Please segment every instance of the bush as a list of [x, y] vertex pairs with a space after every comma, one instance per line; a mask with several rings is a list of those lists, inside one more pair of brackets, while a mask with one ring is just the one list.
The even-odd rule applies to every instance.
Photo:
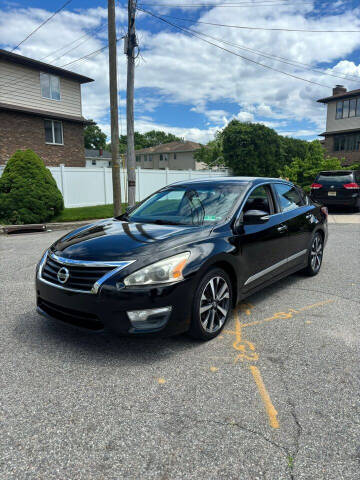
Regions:
[[31, 150], [20, 151], [19, 149], [9, 160], [0, 179], [0, 217], [3, 222], [11, 224], [18, 224], [41, 223], [49, 220], [63, 210], [64, 206], [62, 196], [51, 173], [45, 166], [42, 160]]
[[308, 149], [305, 158], [295, 158], [293, 162], [289, 165], [286, 165], [280, 172], [281, 178], [286, 178], [302, 187], [312, 184], [316, 176], [320, 171], [329, 170], [342, 170], [341, 162], [338, 158], [325, 156], [325, 151], [318, 140], [314, 140], [308, 144]]

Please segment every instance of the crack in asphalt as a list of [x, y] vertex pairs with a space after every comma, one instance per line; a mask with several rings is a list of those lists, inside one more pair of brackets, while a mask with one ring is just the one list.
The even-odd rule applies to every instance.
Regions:
[[285, 380], [285, 365], [290, 355], [290, 351], [285, 359], [279, 358], [273, 358], [268, 356], [267, 359], [272, 363], [278, 368], [280, 374], [279, 376], [284, 387], [286, 394], [286, 401], [290, 408], [290, 413], [293, 419], [296, 426], [296, 429], [294, 437], [294, 449], [286, 449], [288, 457], [289, 476], [291, 480], [295, 480], [294, 470], [296, 459], [298, 455], [300, 448], [300, 440], [303, 430], [302, 426], [298, 417], [295, 404], [291, 397], [290, 392], [289, 386]]
[[320, 293], [332, 296], [356, 303], [360, 303], [360, 301], [358, 301], [353, 298], [351, 298], [343, 296], [333, 293], [320, 290], [310, 289], [299, 287], [295, 287], [297, 288], [290, 287], [289, 290], [294, 290], [298, 291], [299, 290], [311, 292]]

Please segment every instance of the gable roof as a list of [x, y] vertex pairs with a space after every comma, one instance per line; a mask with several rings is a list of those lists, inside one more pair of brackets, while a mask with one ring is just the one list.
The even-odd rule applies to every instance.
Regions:
[[112, 155], [111, 152], [104, 149], [102, 151], [102, 155], [100, 155], [100, 153], [99, 149], [85, 149], [85, 157], [88, 158], [92, 158], [110, 160], [112, 159]]
[[202, 145], [198, 143], [190, 141], [174, 141], [176, 142], [171, 142], [147, 148], [136, 150], [136, 154], [147, 154], [166, 153], [189, 152], [196, 151], [200, 149]]
[[48, 64], [43, 62], [10, 52], [6, 50], [0, 49], [0, 59], [6, 60], [6, 61], [30, 67], [46, 72], [54, 74], [63, 77], [69, 78], [77, 81], [82, 84], [83, 83], [87, 83], [95, 81], [90, 78], [70, 71], [65, 69]]
[[349, 91], [340, 93], [336, 95], [332, 95], [332, 96], [317, 100], [317, 102], [322, 103], [328, 103], [331, 101], [332, 101], [349, 98], [360, 95], [360, 89], [356, 89], [356, 90]]

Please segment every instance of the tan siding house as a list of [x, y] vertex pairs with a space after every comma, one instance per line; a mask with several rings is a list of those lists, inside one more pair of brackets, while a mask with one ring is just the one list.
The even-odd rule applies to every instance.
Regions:
[[0, 49], [0, 164], [5, 163], [17, 149], [23, 149], [30, 148], [43, 158], [46, 164], [55, 166], [61, 164], [72, 166], [84, 166], [85, 158], [83, 142], [83, 126], [87, 123], [82, 115], [81, 92], [81, 84], [93, 81], [91, 79], [60, 68]]
[[201, 148], [201, 144], [189, 141], [182, 141], [180, 142], [172, 142], [139, 150], [136, 151], [136, 166], [143, 168], [159, 169], [186, 170], [200, 170], [206, 168], [204, 164], [196, 161], [193, 154]]
[[323, 144], [328, 154], [343, 160], [344, 165], [349, 165], [360, 162], [360, 89], [349, 91], [341, 85], [337, 85], [333, 90], [333, 96], [318, 100], [318, 102], [323, 103], [327, 105], [327, 112], [326, 131], [321, 134], [324, 138]]

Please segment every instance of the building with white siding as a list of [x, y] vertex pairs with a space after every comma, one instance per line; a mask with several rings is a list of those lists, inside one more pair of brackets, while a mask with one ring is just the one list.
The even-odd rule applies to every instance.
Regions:
[[85, 159], [83, 132], [84, 125], [88, 123], [82, 114], [81, 85], [93, 81], [92, 79], [45, 63], [0, 49], [0, 164], [4, 164], [13, 154], [18, 149], [32, 149], [50, 166], [56, 166], [62, 164], [69, 166], [85, 166]]

